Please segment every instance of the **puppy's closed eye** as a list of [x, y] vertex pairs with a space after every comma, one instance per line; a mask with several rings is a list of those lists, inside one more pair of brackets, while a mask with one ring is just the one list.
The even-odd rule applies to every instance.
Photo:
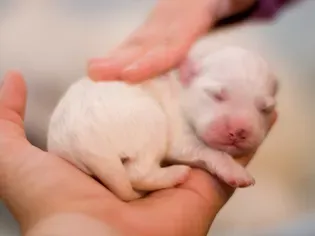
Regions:
[[223, 102], [227, 100], [228, 98], [228, 94], [227, 89], [221, 86], [212, 86], [214, 87], [209, 87], [204, 89], [207, 95], [208, 96], [218, 102]]

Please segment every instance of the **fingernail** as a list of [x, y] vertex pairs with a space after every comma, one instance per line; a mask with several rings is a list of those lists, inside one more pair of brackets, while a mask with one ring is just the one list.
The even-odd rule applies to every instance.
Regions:
[[95, 63], [97, 64], [93, 64], [89, 65], [88, 70], [91, 75], [96, 77], [100, 77], [101, 75], [101, 77], [107, 74], [108, 71], [108, 67], [110, 66], [106, 66], [106, 64], [103, 65], [102, 63]]
[[10, 78], [11, 77], [12, 77], [13, 72], [9, 71], [11, 72], [7, 72], [3, 77], [2, 81], [0, 83], [0, 88], [2, 88], [6, 80]]
[[122, 79], [127, 81], [134, 82], [138, 81], [139, 79], [137, 75], [137, 73], [136, 73], [139, 68], [138, 65], [134, 64], [130, 66], [129, 66], [122, 71]]
[[0, 83], [0, 100], [2, 97], [3, 91], [3, 87], [6, 80], [9, 76], [9, 73], [7, 73], [3, 78], [1, 82]]
[[2, 81], [0, 83], [0, 89], [2, 89], [7, 80], [8, 80], [16, 76], [20, 76], [21, 75], [19, 71], [17, 70], [11, 70], [7, 72], [3, 77]]
[[133, 64], [129, 66], [124, 69], [124, 70], [122, 71], [127, 73], [131, 71], [137, 70], [139, 67], [137, 64]]
[[89, 69], [88, 68], [90, 78], [95, 81], [103, 81], [116, 80], [120, 80], [119, 76], [118, 75], [118, 71], [109, 67], [100, 65], [92, 65], [94, 66], [90, 66]]

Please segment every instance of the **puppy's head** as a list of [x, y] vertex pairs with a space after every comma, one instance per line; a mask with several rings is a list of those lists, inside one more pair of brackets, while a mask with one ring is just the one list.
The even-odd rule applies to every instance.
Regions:
[[180, 67], [180, 80], [184, 88], [181, 101], [184, 114], [190, 124], [195, 131], [197, 136], [205, 143], [212, 148], [224, 151], [234, 156], [238, 156], [245, 155], [255, 150], [263, 141], [272, 122], [272, 116], [276, 103], [275, 97], [277, 92], [278, 82], [275, 76], [263, 58], [253, 52], [237, 47], [227, 47], [199, 59], [187, 59]]

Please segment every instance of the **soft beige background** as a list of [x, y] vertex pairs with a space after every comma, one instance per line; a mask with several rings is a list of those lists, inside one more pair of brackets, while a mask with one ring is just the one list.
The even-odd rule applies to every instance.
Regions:
[[[313, 91], [315, 87], [315, 29], [312, 22], [315, 22], [315, 1], [310, 0], [286, 9], [273, 22], [253, 23], [253, 22], [216, 31], [210, 36], [196, 45], [196, 52], [204, 47], [213, 47], [217, 44], [235, 44], [242, 45], [258, 50], [273, 63], [275, 69], [278, 73], [282, 84], [279, 96], [279, 119], [278, 123], [250, 166], [251, 171], [257, 179], [256, 186], [249, 189], [239, 190], [219, 215], [212, 229], [212, 236], [240, 235], [236, 232], [249, 231], [251, 235], [262, 230], [282, 224], [314, 211], [315, 205], [315, 161], [313, 141], [315, 110], [315, 95]], [[92, 56], [105, 54], [107, 50], [115, 46], [143, 20], [155, 1], [151, 0], [75, 0], [54, 1], [50, 0], [11, 0], [11, 5], [4, 7], [4, 0], [0, 0], [0, 77], [10, 68], [19, 68], [25, 75], [28, 83], [29, 95], [26, 124], [30, 139], [39, 146], [44, 147], [48, 118], [58, 99], [70, 83], [85, 73], [86, 60]], [[0, 205], [0, 235], [18, 235], [16, 224], [5, 209]], [[302, 229], [297, 235], [306, 235]]]

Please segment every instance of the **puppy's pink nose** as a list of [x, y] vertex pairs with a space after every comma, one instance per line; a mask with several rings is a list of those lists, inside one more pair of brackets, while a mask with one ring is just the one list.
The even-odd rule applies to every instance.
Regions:
[[234, 142], [237, 142], [246, 140], [249, 135], [249, 134], [248, 130], [247, 130], [243, 128], [239, 128], [229, 132], [229, 139]]

